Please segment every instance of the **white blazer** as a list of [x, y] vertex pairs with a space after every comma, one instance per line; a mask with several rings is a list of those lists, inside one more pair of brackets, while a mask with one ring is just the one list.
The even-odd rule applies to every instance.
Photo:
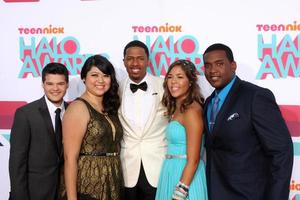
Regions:
[[[156, 97], [148, 119], [142, 133], [137, 133], [136, 131], [124, 114], [124, 102], [122, 101], [118, 114], [123, 127], [124, 135], [121, 144], [121, 157], [123, 173], [124, 177], [125, 187], [134, 187], [137, 183], [141, 165], [141, 161], [142, 161], [147, 179], [151, 186], [157, 187], [159, 177], [162, 164], [165, 157], [167, 144], [165, 131], [168, 121], [167, 117], [165, 116], [166, 108], [161, 103], [163, 92], [163, 78], [153, 76], [148, 74], [147, 84], [153, 88], [153, 95]], [[123, 99], [126, 94], [125, 89], [129, 82], [128, 76], [125, 80], [120, 83], [120, 91], [121, 99]]]

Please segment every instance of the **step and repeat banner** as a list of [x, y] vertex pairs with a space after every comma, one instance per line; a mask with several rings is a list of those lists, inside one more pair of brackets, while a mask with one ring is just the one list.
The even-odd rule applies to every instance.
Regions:
[[249, 1], [231, 0], [223, 1], [171, 0], [155, 0], [149, 1], [133, 0], [1, 0], [0, 8], [0, 112], [0, 200], [7, 200], [10, 187], [8, 168], [10, 130], [12, 125], [15, 109], [39, 98], [44, 94], [41, 85], [41, 71], [46, 64], [52, 61], [64, 63], [68, 68], [70, 75], [70, 86], [65, 99], [71, 101], [82, 93], [84, 88], [79, 76], [82, 65], [91, 54], [103, 54], [112, 62], [116, 69], [119, 78], [127, 75], [122, 62], [124, 46], [133, 39], [138, 39], [146, 43], [151, 53], [151, 63], [147, 71], [157, 76], [164, 76], [169, 64], [179, 58], [189, 59], [196, 64], [200, 79], [199, 84], [206, 98], [213, 90], [206, 81], [203, 72], [203, 51], [210, 45], [214, 43], [223, 43], [232, 48], [238, 66], [237, 75], [241, 78], [272, 90], [283, 114], [293, 139], [294, 145], [294, 165], [292, 178], [290, 186], [290, 200], [300, 200], [300, 96], [299, 92], [300, 80], [300, 0], [268, 0], [264, 1], [256, 0]]

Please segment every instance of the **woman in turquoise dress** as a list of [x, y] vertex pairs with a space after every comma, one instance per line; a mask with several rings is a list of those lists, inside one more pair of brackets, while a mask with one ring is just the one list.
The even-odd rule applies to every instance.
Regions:
[[156, 200], [172, 200], [170, 199], [182, 200], [186, 199], [193, 200], [208, 200], [207, 193], [205, 170], [205, 166], [201, 154], [203, 127], [203, 112], [202, 108], [203, 100], [197, 81], [196, 69], [194, 64], [187, 60], [178, 60], [171, 64], [165, 77], [164, 86], [164, 96], [162, 102], [167, 109], [167, 115], [171, 118], [167, 128], [167, 132], [168, 148], [166, 158], [163, 164], [157, 189]]

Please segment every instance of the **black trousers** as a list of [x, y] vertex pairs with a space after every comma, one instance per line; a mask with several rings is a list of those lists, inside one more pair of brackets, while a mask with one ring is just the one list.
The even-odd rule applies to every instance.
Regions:
[[148, 181], [145, 174], [142, 162], [141, 161], [141, 166], [137, 184], [132, 188], [125, 187], [125, 200], [155, 200], [156, 188], [151, 186]]

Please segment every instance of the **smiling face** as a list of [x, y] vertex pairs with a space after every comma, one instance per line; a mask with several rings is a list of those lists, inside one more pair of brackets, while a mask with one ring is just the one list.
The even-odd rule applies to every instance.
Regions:
[[189, 89], [190, 87], [190, 83], [188, 78], [180, 65], [175, 65], [167, 75], [167, 86], [170, 93], [172, 97], [177, 98], [175, 99], [181, 101], [184, 99], [185, 99], [188, 94]]
[[84, 79], [87, 92], [100, 97], [104, 95], [109, 89], [111, 85], [111, 76], [103, 73], [102, 71], [97, 68], [98, 67], [92, 66], [94, 67], [91, 67], [90, 71], [88, 71], [85, 78]]
[[149, 61], [147, 57], [146, 53], [144, 49], [140, 47], [131, 47], [127, 49], [124, 58], [124, 64], [128, 73], [130, 79], [135, 82], [138, 83], [146, 76], [146, 71]]
[[60, 106], [63, 100], [63, 98], [66, 93], [68, 86], [68, 84], [66, 80], [65, 75], [61, 74], [47, 74], [46, 73], [44, 82], [42, 84], [43, 89], [46, 96], [50, 102], [57, 106]]
[[221, 50], [215, 50], [204, 54], [203, 59], [204, 57], [204, 73], [207, 80], [211, 85], [212, 86], [217, 89], [221, 89], [227, 85], [232, 79], [235, 73], [236, 68], [236, 64], [234, 61], [230, 62], [226, 55], [225, 51]]

